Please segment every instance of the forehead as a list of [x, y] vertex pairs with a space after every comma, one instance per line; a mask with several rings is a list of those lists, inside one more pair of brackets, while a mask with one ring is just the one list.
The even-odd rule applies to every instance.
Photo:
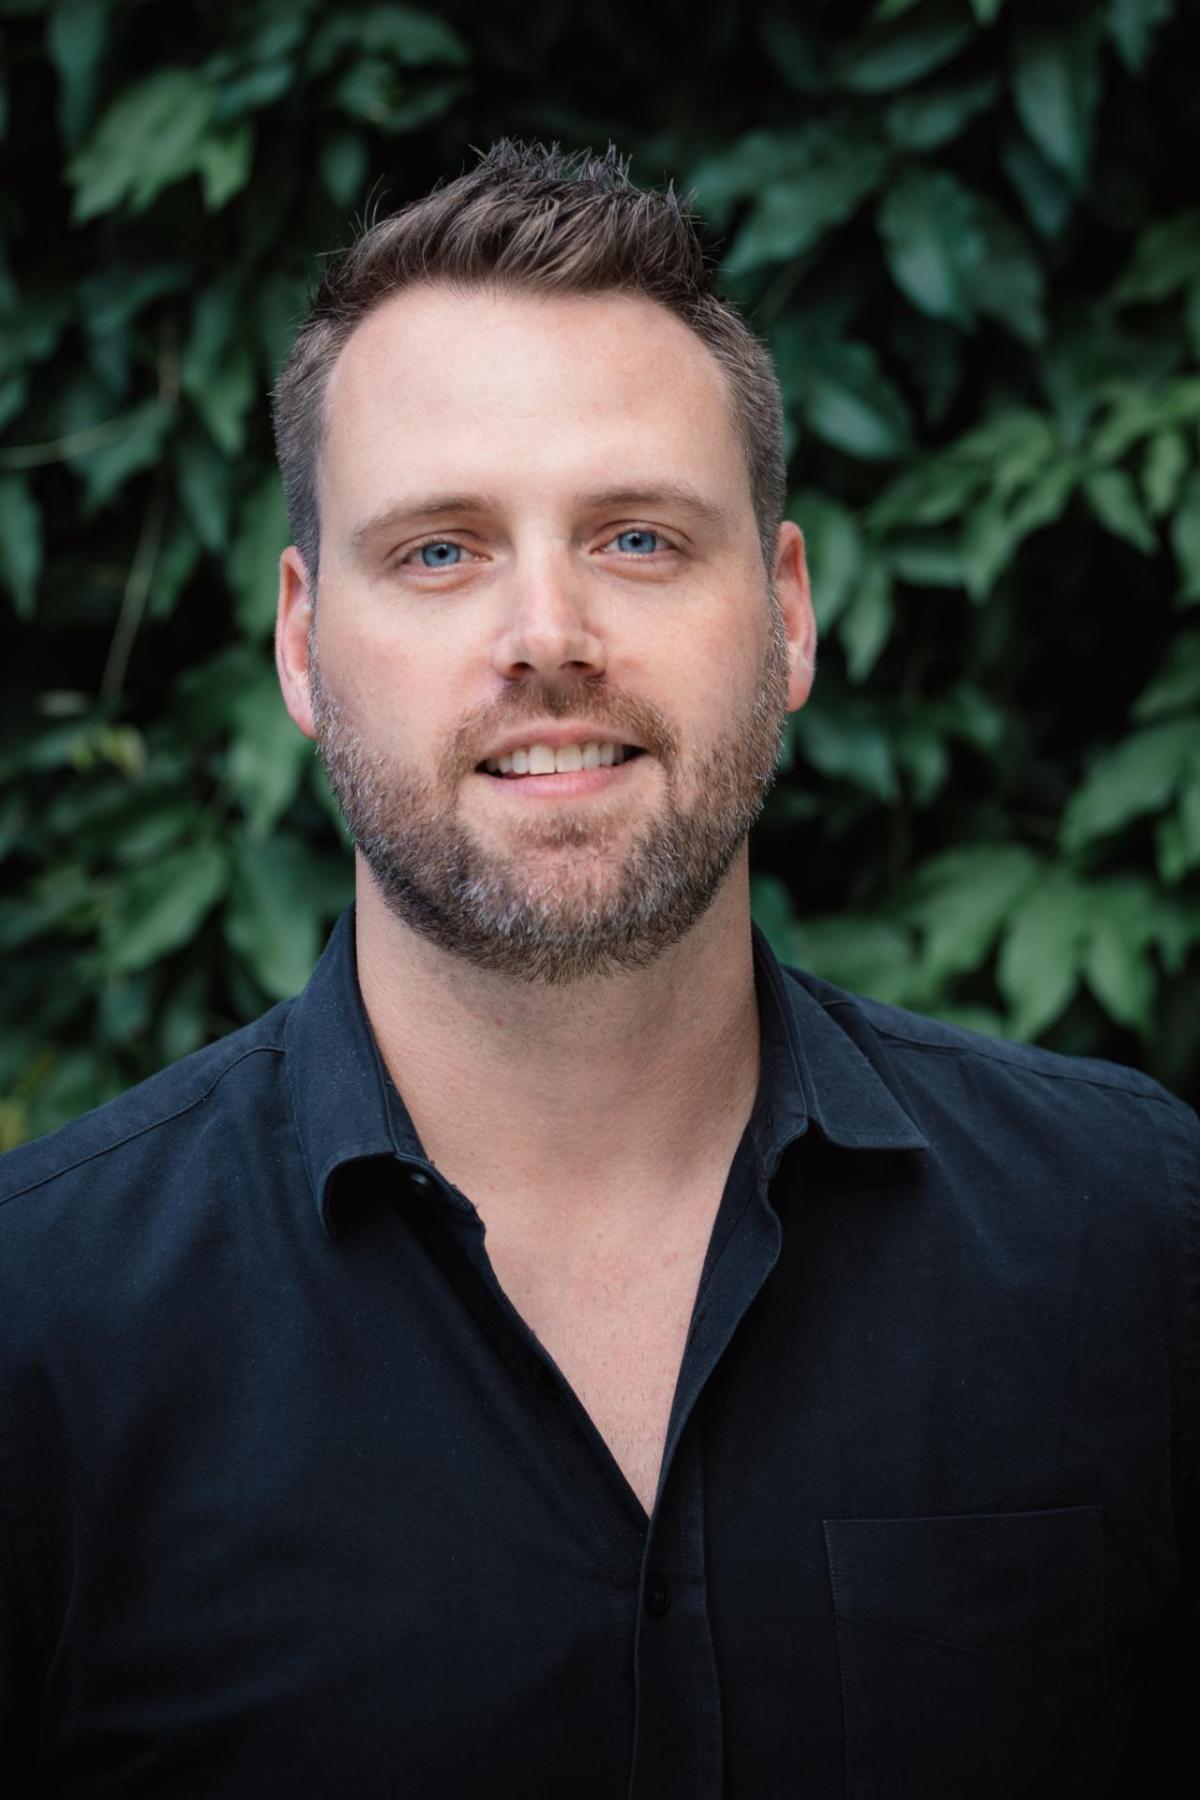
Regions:
[[322, 507], [369, 504], [371, 494], [409, 480], [448, 491], [537, 482], [561, 492], [574, 482], [591, 487], [632, 474], [670, 476], [750, 503], [748, 481], [725, 374], [705, 344], [670, 311], [638, 295], [544, 296], [428, 284], [409, 289], [381, 304], [356, 328], [334, 364], [326, 390], [321, 471]]

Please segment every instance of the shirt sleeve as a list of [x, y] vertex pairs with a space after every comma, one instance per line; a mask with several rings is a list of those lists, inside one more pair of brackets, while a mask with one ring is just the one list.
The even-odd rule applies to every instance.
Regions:
[[5, 1800], [30, 1800], [41, 1791], [35, 1777], [35, 1745], [40, 1703], [38, 1669], [39, 1661], [28, 1626], [28, 1617], [20, 1587], [14, 1550], [7, 1521], [0, 1516], [0, 1767], [4, 1772]]
[[16, 1522], [18, 1517], [34, 1518], [12, 1435], [12, 1420], [4, 1385], [0, 1381], [0, 1772], [5, 1800], [32, 1800], [44, 1792], [35, 1770], [41, 1702], [43, 1657], [39, 1651], [30, 1609], [29, 1573], [18, 1552]]
[[1139, 1680], [1138, 1697], [1113, 1799], [1177, 1791], [1179, 1768], [1188, 1766], [1194, 1757], [1194, 1711], [1200, 1687], [1200, 1120], [1192, 1108], [1173, 1100], [1166, 1136], [1176, 1182], [1174, 1200], [1179, 1230], [1181, 1300], [1178, 1331], [1178, 1477], [1176, 1483], [1176, 1549], [1181, 1577], [1156, 1633]]

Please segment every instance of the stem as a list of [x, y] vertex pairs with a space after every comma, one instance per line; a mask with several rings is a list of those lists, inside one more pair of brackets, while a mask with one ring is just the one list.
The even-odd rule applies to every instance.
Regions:
[[58, 438], [38, 443], [0, 448], [0, 469], [27, 469], [66, 460], [89, 452], [121, 437], [129, 428], [129, 417], [121, 416]]
[[129, 660], [150, 591], [163, 533], [167, 500], [165, 473], [160, 469], [151, 494], [125, 584], [121, 605], [101, 681], [100, 696], [102, 704], [115, 703], [123, 687]]

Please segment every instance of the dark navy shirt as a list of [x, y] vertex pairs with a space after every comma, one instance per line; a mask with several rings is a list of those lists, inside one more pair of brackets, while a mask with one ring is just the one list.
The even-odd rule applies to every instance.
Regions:
[[1193, 1760], [1199, 1676], [1200, 1136], [1194, 1114], [1138, 1072], [987, 1039], [844, 994], [755, 950], [764, 1064], [756, 1107], [728, 1176], [691, 1320], [655, 1508], [649, 1521], [569, 1385], [495, 1282], [478, 1213], [431, 1165], [383, 1068], [358, 995], [349, 913], [302, 996], [0, 1165], [0, 1785], [8, 1798], [388, 1800], [1053, 1800], [1172, 1792]]

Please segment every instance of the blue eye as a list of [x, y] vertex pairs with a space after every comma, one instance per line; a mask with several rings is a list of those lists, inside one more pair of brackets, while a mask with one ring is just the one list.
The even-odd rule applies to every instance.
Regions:
[[658, 534], [643, 528], [633, 528], [620, 532], [614, 540], [621, 552], [639, 555], [652, 553], [663, 542]]
[[442, 568], [456, 565], [461, 559], [463, 553], [462, 546], [448, 541], [438, 540], [421, 546], [419, 554], [423, 566], [430, 568]]

